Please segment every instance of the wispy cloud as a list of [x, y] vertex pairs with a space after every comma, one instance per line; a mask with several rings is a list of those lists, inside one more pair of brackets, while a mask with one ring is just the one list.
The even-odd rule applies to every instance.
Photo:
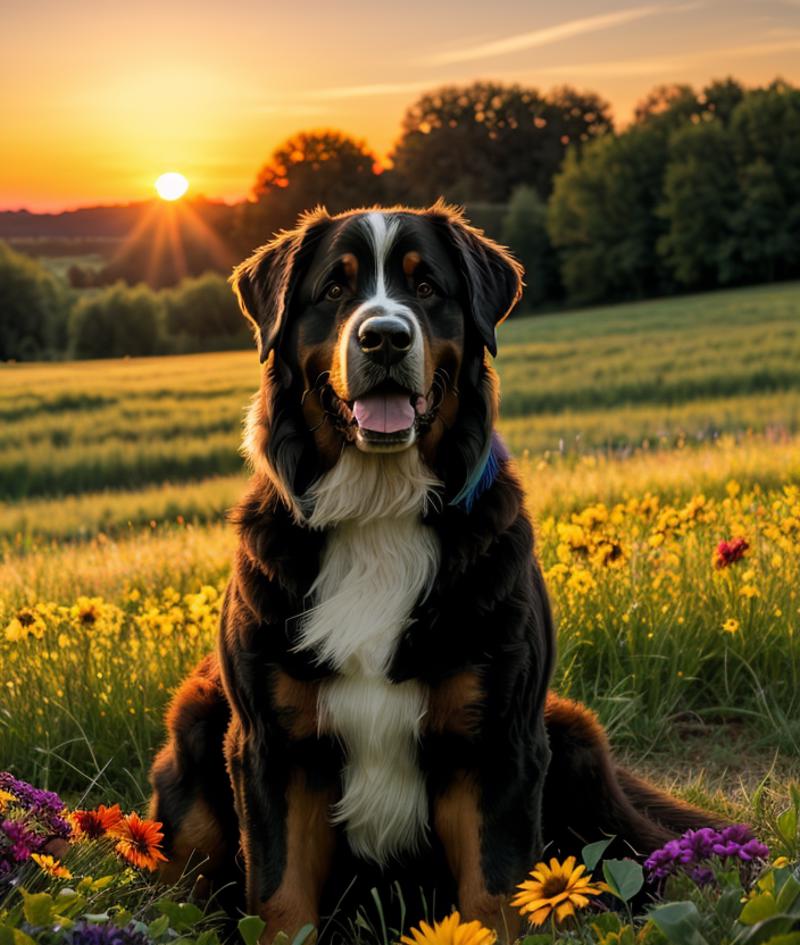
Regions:
[[395, 94], [406, 94], [425, 90], [434, 85], [442, 85], [442, 80], [417, 80], [413, 81], [390, 83], [378, 83], [348, 86], [320, 88], [308, 90], [302, 93], [304, 98], [315, 99], [335, 99], [364, 97], [385, 96]]
[[800, 37], [779, 42], [763, 42], [722, 49], [706, 50], [702, 52], [685, 54], [677, 57], [652, 57], [637, 59], [596, 62], [567, 63], [535, 69], [535, 75], [572, 78], [587, 78], [628, 77], [678, 73], [682, 71], [719, 58], [730, 60], [773, 55], [785, 52], [800, 50]]
[[429, 57], [427, 61], [432, 64], [449, 64], [493, 57], [553, 44], [567, 39], [616, 27], [659, 14], [681, 12], [699, 7], [700, 3], [694, 2], [670, 7], [651, 5], [641, 6], [568, 21], [559, 24], [458, 49], [446, 50]]

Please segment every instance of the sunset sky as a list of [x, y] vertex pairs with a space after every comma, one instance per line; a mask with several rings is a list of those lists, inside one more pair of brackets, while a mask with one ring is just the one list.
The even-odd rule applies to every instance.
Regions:
[[120, 203], [152, 196], [154, 179], [164, 171], [181, 171], [191, 182], [191, 193], [229, 200], [243, 198], [274, 146], [295, 130], [334, 126], [363, 139], [383, 158], [397, 137], [405, 108], [419, 93], [442, 84], [488, 79], [527, 83], [543, 90], [565, 83], [597, 91], [611, 102], [617, 123], [627, 122], [637, 101], [655, 84], [678, 81], [696, 84], [731, 74], [751, 85], [779, 76], [800, 83], [800, 0], [702, 0], [642, 2], [571, 0], [462, 0], [458, 2], [349, 0], [277, 3], [266, 0], [195, 0], [188, 2], [92, 0], [8, 0], [0, 33], [0, 115], [0, 209], [57, 210], [98, 203]]

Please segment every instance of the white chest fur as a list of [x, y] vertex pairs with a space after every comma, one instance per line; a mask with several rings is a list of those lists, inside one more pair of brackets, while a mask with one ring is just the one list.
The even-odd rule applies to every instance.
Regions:
[[437, 483], [424, 468], [416, 450], [389, 456], [366, 455], [347, 449], [335, 468], [315, 486], [315, 508], [307, 524], [330, 529], [318, 577], [311, 590], [313, 607], [303, 617], [300, 648], [314, 650], [320, 660], [330, 661], [340, 674], [321, 685], [318, 708], [321, 725], [337, 734], [345, 749], [342, 798], [332, 811], [333, 821], [344, 825], [352, 849], [359, 855], [382, 864], [401, 851], [418, 847], [427, 831], [427, 799], [424, 780], [417, 764], [417, 746], [421, 722], [427, 707], [426, 688], [414, 681], [392, 684], [385, 675], [400, 636], [407, 627], [414, 604], [427, 593], [438, 569], [440, 550], [436, 534], [420, 520], [427, 500]]

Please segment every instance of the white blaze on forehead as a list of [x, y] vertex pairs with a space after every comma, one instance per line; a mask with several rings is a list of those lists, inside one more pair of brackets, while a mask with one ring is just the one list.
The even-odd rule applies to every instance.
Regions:
[[387, 314], [400, 314], [406, 318], [412, 330], [412, 347], [406, 357], [406, 373], [415, 380], [415, 386], [421, 389], [416, 393], [421, 393], [424, 371], [423, 333], [417, 315], [404, 301], [392, 297], [388, 294], [387, 283], [388, 261], [399, 234], [401, 222], [399, 217], [378, 212], [368, 212], [359, 221], [368, 242], [373, 260], [374, 281], [367, 291], [367, 297], [355, 310], [347, 321], [338, 346], [338, 354], [340, 375], [345, 378], [348, 390], [352, 389], [350, 372], [352, 368], [351, 338], [356, 325], [360, 324], [364, 315], [374, 309], [382, 309]]
[[386, 268], [388, 259], [398, 235], [400, 223], [399, 219], [379, 212], [370, 212], [364, 219], [365, 231], [372, 250], [374, 261], [375, 283], [373, 289], [374, 296], [386, 298]]

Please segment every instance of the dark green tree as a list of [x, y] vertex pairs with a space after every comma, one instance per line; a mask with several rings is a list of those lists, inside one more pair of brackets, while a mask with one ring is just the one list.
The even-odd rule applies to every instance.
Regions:
[[550, 298], [559, 296], [558, 261], [547, 231], [547, 207], [533, 187], [524, 185], [515, 191], [509, 204], [502, 228], [502, 241], [509, 247], [525, 268], [525, 285], [524, 300], [528, 305], [535, 306]]
[[13, 250], [7, 243], [0, 241], [0, 360], [25, 360], [47, 358], [64, 349], [70, 300], [66, 288], [38, 262]]
[[633, 125], [619, 137], [606, 136], [588, 144], [581, 155], [573, 151], [568, 154], [564, 167], [556, 178], [548, 213], [548, 233], [559, 254], [562, 281], [569, 297], [574, 301], [587, 302], [613, 298], [636, 298], [666, 288], [655, 247], [665, 228], [664, 221], [657, 216], [656, 209], [661, 200], [665, 158], [665, 132], [659, 125]]
[[132, 287], [120, 283], [78, 300], [70, 318], [70, 348], [75, 358], [103, 358], [123, 356], [145, 356], [160, 353], [163, 347], [163, 305], [160, 297], [144, 285]]
[[740, 199], [736, 167], [732, 151], [730, 133], [719, 120], [712, 119], [678, 129], [670, 138], [669, 160], [664, 179], [664, 197], [658, 211], [669, 229], [658, 242], [658, 251], [679, 283], [687, 287], [700, 288], [736, 281], [739, 275], [732, 232], [734, 215]]
[[251, 336], [236, 299], [226, 279], [214, 273], [208, 273], [198, 278], [185, 280], [176, 287], [165, 292], [166, 325], [170, 335], [183, 335], [195, 342], [197, 347], [206, 347], [215, 340], [224, 343], [227, 339], [240, 338], [245, 344]]
[[553, 176], [561, 165], [568, 144], [580, 145], [612, 129], [609, 106], [595, 95], [562, 87], [547, 98], [534, 89], [479, 81], [467, 87], [449, 86], [424, 95], [405, 112], [401, 137], [392, 156], [396, 184], [404, 200], [425, 205], [441, 196], [458, 203], [506, 203], [517, 186], [525, 184], [535, 187], [543, 198], [550, 193]]

